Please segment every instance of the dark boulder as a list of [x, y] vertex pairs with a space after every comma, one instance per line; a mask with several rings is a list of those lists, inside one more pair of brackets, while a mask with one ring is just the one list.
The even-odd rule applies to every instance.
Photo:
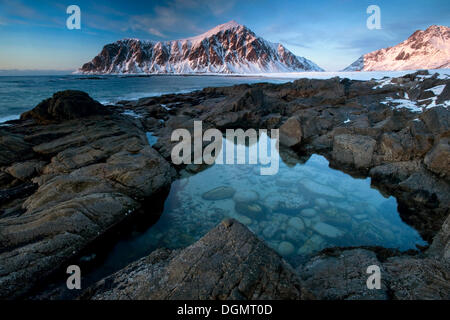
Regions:
[[425, 124], [428, 130], [434, 134], [442, 134], [449, 131], [450, 123], [450, 111], [446, 108], [440, 106], [432, 108], [423, 113], [419, 117]]
[[439, 175], [443, 177], [450, 177], [450, 146], [448, 137], [440, 140], [428, 154], [424, 157], [424, 162], [428, 169]]
[[438, 97], [437, 102], [437, 104], [441, 104], [445, 102], [450, 100], [450, 85], [447, 84], [441, 93]]
[[104, 115], [109, 113], [107, 109], [101, 104], [92, 98], [85, 92], [73, 90], [67, 90], [65, 91], [56, 92], [51, 98], [44, 100], [31, 110], [26, 112], [21, 115], [21, 119], [34, 119], [41, 123], [70, 120], [95, 115]]

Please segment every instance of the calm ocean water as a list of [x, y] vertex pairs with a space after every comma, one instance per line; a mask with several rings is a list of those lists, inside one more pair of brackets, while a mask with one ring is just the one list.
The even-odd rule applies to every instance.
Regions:
[[0, 76], [0, 123], [8, 120], [15, 119], [23, 112], [32, 108], [42, 101], [58, 91], [70, 89], [84, 91], [102, 103], [114, 103], [121, 100], [130, 100], [170, 93], [183, 93], [201, 89], [207, 87], [228, 86], [236, 84], [263, 82], [282, 83], [290, 80], [279, 78], [224, 76], [170, 76], [160, 75], [144, 77], [120, 76], [100, 76], [96, 77], [75, 75], [53, 75], [51, 76]]

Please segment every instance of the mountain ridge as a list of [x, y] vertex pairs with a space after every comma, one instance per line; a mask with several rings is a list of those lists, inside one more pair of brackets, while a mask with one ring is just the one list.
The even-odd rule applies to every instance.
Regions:
[[390, 71], [405, 70], [450, 68], [450, 28], [445, 26], [432, 25], [425, 30], [417, 30], [408, 38], [397, 45], [377, 50], [363, 55], [350, 65], [341, 71]]
[[158, 74], [181, 74], [204, 73], [239, 74], [281, 72], [317, 71], [324, 71], [317, 64], [305, 58], [296, 56], [282, 45], [278, 43], [272, 43], [256, 35], [247, 27], [233, 20], [215, 27], [199, 35], [183, 39], [164, 41], [142, 40], [134, 38], [127, 38], [105, 45], [100, 53], [89, 62], [83, 65], [77, 72], [87, 74], [135, 73]]

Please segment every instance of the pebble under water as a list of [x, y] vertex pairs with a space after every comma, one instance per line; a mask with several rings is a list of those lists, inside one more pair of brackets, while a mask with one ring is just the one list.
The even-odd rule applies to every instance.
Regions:
[[[144, 232], [135, 232], [116, 244], [96, 272], [103, 275], [113, 272], [161, 247], [174, 249], [185, 247], [195, 242], [225, 218], [231, 217], [244, 224], [271, 247], [295, 266], [299, 261], [303, 261], [309, 256], [327, 247], [344, 246], [379, 246], [401, 250], [416, 249], [416, 245], [426, 245], [416, 230], [402, 221], [397, 210], [397, 200], [393, 197], [385, 197], [377, 190], [371, 187], [370, 178], [357, 179], [340, 171], [330, 168], [327, 159], [319, 155], [312, 155], [305, 163], [285, 162], [281, 156], [279, 162], [279, 170], [276, 175], [260, 176], [260, 165], [241, 165], [215, 164], [196, 174], [182, 174], [181, 178], [173, 182], [164, 206], [164, 210], [158, 221]], [[258, 148], [256, 144], [245, 149]], [[234, 143], [224, 139], [224, 144]]]

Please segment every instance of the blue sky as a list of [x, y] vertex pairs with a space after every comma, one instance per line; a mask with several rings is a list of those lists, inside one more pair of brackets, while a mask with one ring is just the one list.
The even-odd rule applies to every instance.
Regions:
[[[433, 24], [450, 25], [450, 0], [397, 1], [365, 0], [212, 0], [119, 1], [91, 0], [50, 1], [0, 0], [0, 69], [32, 69], [73, 70], [90, 60], [108, 43], [128, 37], [157, 40], [170, 40], [192, 36], [203, 32], [217, 25], [233, 19], [249, 28], [267, 40], [281, 43], [296, 54], [309, 58], [327, 70], [334, 71], [344, 68], [363, 54], [380, 48], [394, 45], [404, 40], [417, 29], [424, 29]], [[66, 8], [74, 3], [81, 8], [81, 30], [67, 30], [66, 25]], [[381, 10], [381, 30], [369, 30], [366, 26], [367, 15], [366, 8], [372, 4], [378, 5]]]

